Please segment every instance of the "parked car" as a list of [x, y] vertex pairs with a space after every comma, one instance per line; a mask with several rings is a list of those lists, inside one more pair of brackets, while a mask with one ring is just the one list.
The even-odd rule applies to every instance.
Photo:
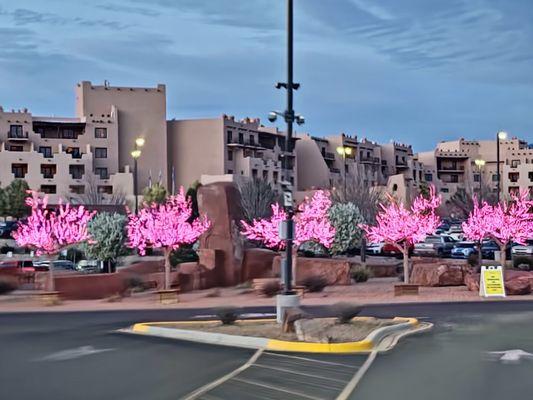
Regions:
[[50, 265], [51, 262], [55, 271], [76, 271], [76, 266], [72, 261], [68, 260], [54, 260], [52, 261], [36, 261], [34, 262], [34, 266], [41, 267], [45, 267], [48, 269]]
[[448, 232], [449, 228], [450, 230], [450, 225], [446, 222], [442, 222], [444, 223], [441, 223], [435, 232], [437, 234], [442, 234]]
[[385, 245], [386, 244], [382, 242], [380, 243], [371, 243], [366, 246], [366, 250], [367, 254], [372, 255], [379, 255], [383, 253], [383, 248]]
[[17, 221], [0, 221], [0, 237], [5, 238], [11, 238], [11, 233], [15, 230], [16, 230], [18, 225]]
[[464, 237], [464, 234], [460, 225], [452, 225], [448, 231], [445, 234], [451, 237], [456, 241], [462, 241]]
[[18, 271], [27, 272], [44, 271], [48, 271], [48, 266], [44, 266], [37, 264], [35, 266], [32, 260], [11, 260], [7, 261], [0, 262], [0, 272], [12, 272], [17, 273]]
[[[402, 254], [400, 250], [395, 246], [391, 244], [387, 243], [385, 243], [382, 249], [382, 254], [386, 256], [389, 256], [401, 258]], [[413, 252], [414, 246], [411, 245], [409, 249], [410, 256]]]
[[446, 256], [451, 254], [452, 249], [454, 245], [454, 240], [448, 236], [444, 236], [432, 235], [426, 237], [425, 241], [415, 244], [414, 249], [414, 254], [424, 256], [437, 256], [441, 257]]
[[533, 239], [529, 239], [526, 241], [526, 245], [517, 244], [513, 245], [513, 246], [511, 250], [511, 255], [514, 256], [532, 256], [533, 258]]
[[100, 272], [100, 268], [99, 264], [97, 260], [82, 260], [75, 266], [76, 270], [86, 273], [98, 273]]
[[467, 241], [462, 241], [455, 244], [451, 252], [451, 257], [456, 258], [467, 259], [471, 255], [478, 253], [475, 242]]
[[485, 259], [494, 260], [495, 251], [500, 251], [500, 247], [499, 246], [495, 241], [491, 240], [487, 240], [482, 243], [481, 247], [481, 251], [482, 259]]

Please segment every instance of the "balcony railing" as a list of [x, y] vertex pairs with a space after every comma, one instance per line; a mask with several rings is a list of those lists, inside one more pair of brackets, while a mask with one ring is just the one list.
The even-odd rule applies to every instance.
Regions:
[[9, 131], [8, 134], [8, 139], [15, 140], [27, 140], [29, 136], [28, 133], [29, 132], [17, 132]]
[[379, 157], [367, 156], [362, 156], [364, 157], [360, 157], [360, 161], [364, 163], [379, 163]]
[[335, 154], [330, 152], [326, 152], [323, 154], [323, 158], [328, 159], [333, 159], [334, 161], [335, 157]]
[[330, 168], [330, 171], [333, 173], [339, 173], [341, 172], [340, 169], [336, 168]]

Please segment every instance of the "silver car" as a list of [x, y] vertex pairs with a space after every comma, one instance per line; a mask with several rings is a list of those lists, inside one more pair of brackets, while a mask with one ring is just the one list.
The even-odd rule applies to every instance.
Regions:
[[446, 256], [450, 256], [452, 250], [454, 246], [455, 241], [451, 237], [442, 235], [444, 236], [430, 235], [432, 236], [427, 236], [424, 242], [416, 243], [414, 247], [414, 254], [422, 256], [437, 256], [441, 257]]

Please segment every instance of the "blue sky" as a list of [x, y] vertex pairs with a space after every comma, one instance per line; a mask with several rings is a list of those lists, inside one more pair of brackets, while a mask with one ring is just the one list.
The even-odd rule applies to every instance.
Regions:
[[[306, 119], [305, 131], [320, 136], [343, 132], [387, 143], [392, 139], [413, 144], [416, 150], [432, 149], [437, 141], [459, 138], [492, 138], [497, 130], [503, 129], [526, 140], [533, 141], [533, 24], [533, 3], [529, 0], [295, 0], [295, 74], [302, 87], [296, 94], [295, 107]], [[225, 113], [239, 116], [259, 116], [266, 122], [267, 111], [284, 108], [285, 93], [274, 89], [273, 84], [285, 77], [285, 8], [282, 0], [0, 0], [0, 104], [7, 108], [28, 108], [36, 115], [74, 115], [74, 83], [85, 79], [101, 84], [105, 78], [113, 85], [152, 86], [158, 83], [167, 83], [168, 118], [182, 118], [215, 116]]]

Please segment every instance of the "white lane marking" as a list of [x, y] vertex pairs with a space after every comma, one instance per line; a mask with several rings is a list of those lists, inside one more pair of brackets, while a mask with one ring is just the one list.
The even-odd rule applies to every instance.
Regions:
[[193, 400], [198, 398], [204, 394], [225, 382], [234, 377], [251, 366], [259, 357], [263, 353], [263, 349], [258, 349], [254, 354], [247, 362], [240, 367], [220, 378], [197, 389], [183, 398], [183, 400]]
[[524, 351], [520, 349], [512, 349], [514, 350], [500, 351], [495, 351], [489, 352], [489, 354], [497, 357], [501, 362], [506, 363], [517, 363], [524, 359], [533, 359], [533, 354]]
[[252, 380], [245, 379], [239, 378], [233, 378], [233, 382], [234, 381], [257, 386], [275, 391], [277, 391], [308, 399], [313, 400], [325, 400], [322, 398], [307, 395], [301, 392], [284, 389]]
[[325, 364], [329, 365], [340, 366], [352, 369], [360, 368], [358, 366], [350, 365], [341, 363], [325, 361], [312, 358], [302, 357], [276, 353], [269, 352], [265, 352], [265, 355], [269, 355], [281, 357], [286, 358], [297, 359], [299, 360], [315, 362], [321, 364]]
[[[242, 313], [244, 314], [239, 314], [239, 317], [244, 319], [249, 318], [268, 318], [276, 316], [276, 314], [274, 313]], [[207, 314], [203, 315], [195, 315], [190, 318], [192, 319], [199, 319], [216, 318], [217, 316], [213, 314]]]
[[366, 360], [350, 381], [336, 399], [337, 400], [344, 400], [348, 399], [351, 394], [370, 366], [375, 359], [377, 354], [377, 350], [373, 350], [370, 354]]
[[336, 382], [344, 384], [347, 382], [345, 381], [333, 378], [326, 377], [314, 374], [310, 374], [297, 371], [291, 370], [284, 368], [274, 367], [256, 363], [252, 367], [257, 367], [284, 372], [291, 374], [299, 375], [304, 376], [320, 379]]
[[85, 356], [96, 354], [109, 351], [116, 350], [114, 349], [97, 349], [92, 346], [82, 346], [77, 348], [60, 351], [35, 360], [36, 361], [64, 361], [79, 358]]

